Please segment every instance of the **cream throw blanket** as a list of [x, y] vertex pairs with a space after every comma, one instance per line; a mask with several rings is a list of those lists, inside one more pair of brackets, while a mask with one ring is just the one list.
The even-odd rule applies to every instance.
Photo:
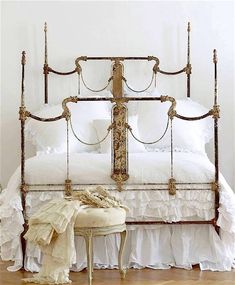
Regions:
[[28, 278], [22, 280], [25, 282], [30, 282], [42, 284], [55, 284], [72, 283], [69, 279], [69, 269], [76, 258], [74, 240], [74, 225], [78, 212], [86, 205], [103, 208], [116, 207], [122, 207], [128, 209], [120, 203], [121, 202], [110, 195], [108, 191], [99, 186], [94, 190], [79, 191], [74, 194], [71, 200], [61, 199], [52, 200], [44, 206], [31, 217], [29, 221], [29, 228], [24, 237], [28, 241], [38, 244], [43, 253], [42, 267], [38, 273], [33, 275], [33, 278]]

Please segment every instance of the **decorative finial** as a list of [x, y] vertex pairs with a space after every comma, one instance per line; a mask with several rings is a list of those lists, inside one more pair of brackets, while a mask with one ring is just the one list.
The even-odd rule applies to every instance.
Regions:
[[188, 22], [188, 26], [187, 31], [190, 32], [191, 31], [191, 27], [190, 22]]
[[217, 58], [217, 52], [215, 48], [213, 51], [213, 62], [216, 63], [217, 63], [218, 59]]
[[44, 25], [44, 32], [47, 32], [47, 22], [45, 22]]
[[26, 53], [25, 51], [22, 51], [22, 55], [21, 64], [24, 65], [26, 64], [26, 55], [25, 57]]

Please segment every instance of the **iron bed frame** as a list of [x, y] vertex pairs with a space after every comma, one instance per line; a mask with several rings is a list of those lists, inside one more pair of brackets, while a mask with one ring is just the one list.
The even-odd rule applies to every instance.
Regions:
[[[131, 185], [127, 183], [129, 177], [128, 170], [128, 149], [127, 136], [128, 131], [133, 135], [131, 127], [127, 121], [128, 102], [133, 101], [157, 101], [164, 102], [169, 101], [171, 105], [168, 112], [168, 117], [172, 127], [172, 122], [175, 117], [187, 121], [194, 121], [203, 119], [211, 116], [214, 120], [214, 157], [215, 173], [213, 181], [202, 183], [179, 183], [174, 179], [173, 164], [173, 154], [172, 131], [171, 134], [171, 174], [168, 183], [154, 183], [142, 184], [154, 188], [153, 190], [168, 190], [170, 195], [175, 195], [177, 191], [185, 190], [184, 185], [186, 184], [190, 186], [190, 190], [212, 190], [214, 193], [214, 218], [210, 220], [185, 220], [174, 222], [167, 222], [159, 220], [139, 221], [127, 221], [127, 224], [141, 225], [142, 224], [212, 224], [219, 235], [219, 228], [217, 225], [219, 202], [219, 168], [218, 145], [218, 122], [220, 110], [219, 110], [217, 90], [217, 54], [215, 49], [213, 52], [214, 74], [214, 103], [209, 112], [200, 116], [192, 117], [183, 116], [177, 113], [176, 108], [176, 100], [172, 97], [167, 96], [151, 97], [124, 97], [123, 84], [128, 82], [123, 73], [123, 62], [128, 60], [153, 61], [153, 78], [158, 73], [169, 75], [186, 74], [187, 97], [190, 97], [190, 80], [192, 68], [190, 61], [190, 23], [188, 23], [187, 34], [187, 65], [179, 71], [173, 72], [162, 71], [159, 66], [160, 62], [158, 58], [154, 56], [140, 57], [88, 57], [84, 56], [78, 57], [75, 61], [75, 69], [68, 72], [62, 72], [52, 69], [48, 64], [47, 37], [47, 26], [45, 22], [44, 33], [45, 31], [45, 58], [43, 70], [45, 87], [44, 92], [44, 102], [48, 104], [48, 77], [50, 73], [64, 76], [76, 73], [82, 77], [82, 68], [80, 64], [81, 61], [101, 61], [106, 60], [112, 62], [112, 74], [108, 81], [108, 85], [112, 81], [112, 89], [113, 97], [73, 97], [65, 98], [62, 103], [63, 110], [62, 114], [56, 117], [46, 118], [42, 118], [32, 114], [25, 107], [24, 84], [26, 57], [23, 50], [21, 62], [22, 68], [21, 95], [21, 105], [19, 109], [19, 118], [21, 122], [21, 184], [20, 189], [22, 198], [23, 214], [25, 220], [24, 231], [22, 234], [22, 241], [23, 257], [25, 254], [26, 245], [23, 236], [27, 229], [26, 196], [30, 189], [37, 192], [49, 191], [51, 190], [42, 190], [40, 186], [59, 187], [56, 191], [64, 191], [65, 195], [69, 196], [80, 187], [83, 187], [88, 185], [73, 184], [69, 176], [69, 143], [67, 143], [67, 178], [64, 184], [28, 184], [25, 178], [25, 123], [28, 118], [43, 122], [50, 122], [65, 119], [67, 123], [67, 131], [71, 115], [67, 103], [71, 102], [75, 103], [79, 102], [98, 101], [109, 101], [114, 104], [112, 110], [112, 123], [107, 131], [112, 131], [112, 164], [111, 177], [114, 181], [117, 189], [121, 191], [126, 187], [125, 191], [135, 191], [135, 185]], [[134, 188], [128, 190], [130, 186]]]

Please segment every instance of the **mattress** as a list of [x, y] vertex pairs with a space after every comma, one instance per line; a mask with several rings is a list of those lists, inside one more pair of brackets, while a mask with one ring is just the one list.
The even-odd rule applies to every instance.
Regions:
[[[147, 153], [129, 154], [129, 173], [130, 177], [122, 192], [115, 191], [115, 182], [110, 178], [111, 170], [111, 158], [109, 154], [86, 153], [71, 154], [70, 161], [70, 178], [76, 190], [96, 184], [103, 185], [112, 191], [113, 195], [121, 199], [130, 209], [127, 215], [128, 221], [163, 220], [168, 222], [193, 219], [208, 220], [214, 218], [214, 194], [210, 189], [209, 183], [214, 180], [214, 166], [205, 155], [193, 153], [180, 152], [174, 153], [174, 177], [177, 183], [177, 192], [175, 196], [168, 195], [167, 185], [170, 174], [170, 152], [148, 152]], [[221, 174], [220, 179], [220, 203], [218, 224], [221, 228], [220, 238], [211, 225], [158, 225], [128, 226], [129, 232], [128, 245], [126, 253], [126, 263], [128, 267], [140, 268], [144, 267], [159, 268], [167, 268], [174, 266], [189, 268], [196, 263], [200, 263], [201, 269], [222, 270], [231, 270], [235, 253], [235, 198], [233, 192]], [[50, 154], [31, 158], [26, 161], [25, 173], [26, 183], [31, 184], [31, 192], [27, 194], [26, 204], [28, 218], [45, 202], [63, 195], [63, 184], [66, 177], [66, 156], [62, 154]], [[20, 169], [18, 168], [11, 178], [7, 187], [0, 196], [1, 240], [1, 253], [3, 260], [15, 260], [15, 265], [9, 270], [18, 270], [22, 264], [22, 254], [20, 240], [23, 222], [21, 202], [19, 189], [20, 183]], [[117, 252], [119, 237], [114, 235], [103, 238], [96, 238], [95, 245], [98, 249], [95, 253], [94, 260], [98, 268], [115, 268], [117, 264]], [[41, 252], [33, 245], [27, 245], [26, 269], [32, 271], [38, 271], [41, 259]], [[77, 262], [73, 267], [74, 270], [80, 270], [86, 267], [84, 242], [80, 237], [76, 238]]]

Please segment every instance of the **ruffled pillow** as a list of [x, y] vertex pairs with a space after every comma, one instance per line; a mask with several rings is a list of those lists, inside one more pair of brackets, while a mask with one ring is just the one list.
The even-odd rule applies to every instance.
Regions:
[[[26, 124], [25, 131], [26, 139], [34, 144], [38, 153], [48, 154], [49, 153], [62, 153], [66, 152], [67, 146], [67, 133], [66, 120], [62, 119], [54, 122], [41, 122], [33, 119], [29, 119]], [[82, 140], [88, 143], [93, 143], [98, 141], [97, 135], [93, 123], [93, 119], [101, 119], [110, 116], [110, 103], [102, 101], [94, 102], [87, 102], [69, 103], [68, 106], [71, 112], [71, 119], [74, 130], [77, 136]], [[90, 146], [79, 142], [72, 133], [69, 126], [69, 138], [70, 152], [91, 152], [99, 150], [99, 145]], [[53, 106], [45, 105], [40, 111], [33, 113], [37, 116], [45, 118], [54, 117], [61, 115], [63, 111], [61, 103]], [[107, 91], [104, 96], [108, 97], [109, 95]]]
[[[213, 120], [210, 116], [204, 119], [196, 121], [187, 121], [176, 118], [173, 119], [173, 144], [174, 150], [188, 151], [195, 152], [205, 153], [205, 144], [208, 143], [213, 136]], [[144, 102], [139, 105], [138, 113], [139, 115], [138, 125], [141, 138], [144, 142], [154, 141], [161, 137], [166, 128], [168, 117], [167, 113], [171, 104], [170, 102], [150, 101], [152, 102]], [[203, 115], [209, 111], [208, 109], [196, 102], [190, 99], [186, 99], [184, 100], [177, 100], [176, 109], [177, 113], [181, 115], [191, 117]], [[166, 150], [170, 150], [171, 143], [170, 124], [166, 135], [157, 143], [152, 145], [148, 145], [148, 149], [152, 151], [155, 149]], [[152, 96], [160, 96], [159, 92], [155, 91], [149, 95]]]

